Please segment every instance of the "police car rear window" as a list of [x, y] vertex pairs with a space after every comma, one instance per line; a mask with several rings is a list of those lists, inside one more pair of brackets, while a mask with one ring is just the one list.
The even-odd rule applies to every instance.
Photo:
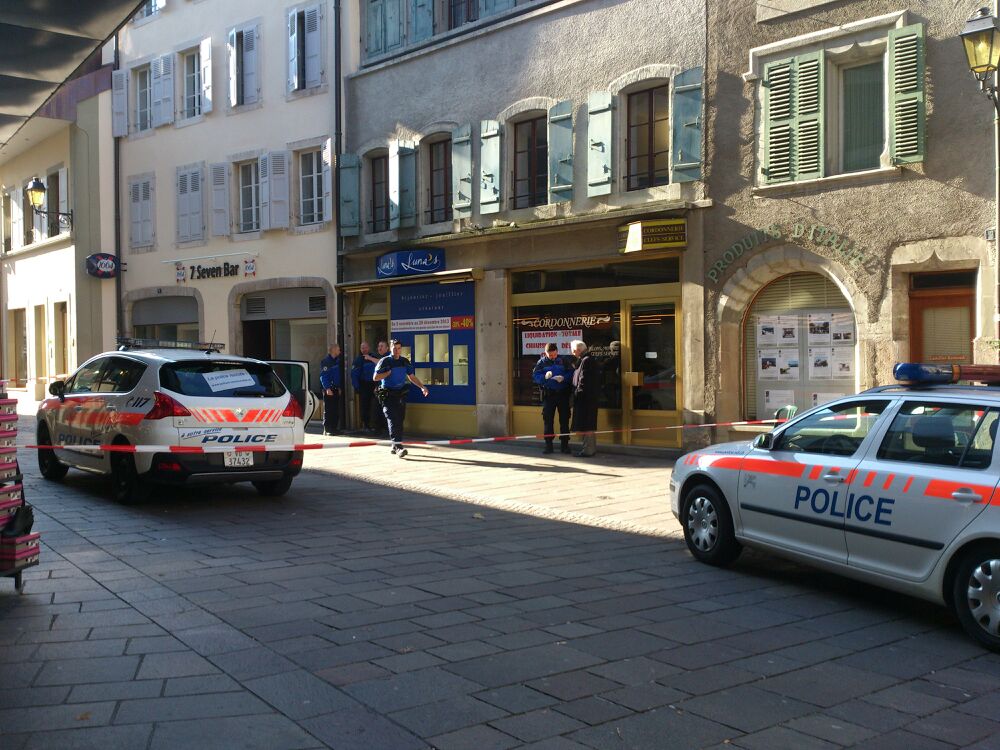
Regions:
[[985, 469], [991, 464], [1000, 413], [983, 405], [920, 402], [906, 402], [896, 415], [878, 451], [878, 459], [969, 469]]
[[166, 364], [160, 368], [160, 384], [163, 388], [179, 394], [196, 397], [229, 398], [278, 397], [287, 391], [269, 365], [247, 362], [192, 361]]

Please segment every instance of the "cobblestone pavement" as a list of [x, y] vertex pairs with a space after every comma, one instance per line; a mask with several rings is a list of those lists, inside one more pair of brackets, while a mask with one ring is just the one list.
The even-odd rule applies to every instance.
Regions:
[[1000, 746], [1000, 660], [969, 641], [946, 610], [760, 555], [746, 554], [734, 568], [719, 571], [691, 561], [664, 504], [668, 471], [662, 459], [604, 456], [597, 461], [543, 460], [532, 446], [498, 446], [489, 450], [414, 451], [405, 462], [349, 449], [309, 455], [306, 470], [284, 500], [262, 499], [246, 487], [187, 491], [129, 508], [112, 503], [104, 480], [73, 472], [62, 486], [41, 481], [28, 459], [26, 487], [45, 541], [41, 566], [32, 570], [23, 597], [0, 578], [0, 748], [23, 748], [363, 748], [367, 750], [532, 748], [550, 750], [581, 748], [931, 748]]

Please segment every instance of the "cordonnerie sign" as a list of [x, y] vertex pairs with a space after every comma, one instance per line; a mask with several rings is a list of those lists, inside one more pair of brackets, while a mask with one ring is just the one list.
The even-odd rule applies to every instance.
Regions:
[[878, 265], [870, 253], [845, 235], [831, 228], [803, 220], [798, 220], [785, 227], [779, 224], [771, 224], [765, 229], [755, 230], [734, 243], [722, 253], [722, 257], [710, 266], [706, 272], [708, 277], [713, 283], [717, 283], [728, 268], [747, 251], [775, 241], [790, 240], [802, 246], [812, 246], [820, 250], [823, 255], [832, 256], [851, 267], [860, 267], [870, 274], [878, 272]]

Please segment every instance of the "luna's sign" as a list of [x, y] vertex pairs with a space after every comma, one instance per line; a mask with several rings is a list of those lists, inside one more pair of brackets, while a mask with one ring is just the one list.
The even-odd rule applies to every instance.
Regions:
[[390, 278], [403, 276], [428, 274], [445, 270], [445, 254], [443, 249], [421, 249], [419, 250], [406, 250], [390, 252], [379, 257], [376, 262], [376, 278]]

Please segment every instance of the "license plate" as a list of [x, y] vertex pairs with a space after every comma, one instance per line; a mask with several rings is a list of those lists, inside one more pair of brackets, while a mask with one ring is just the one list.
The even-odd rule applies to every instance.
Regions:
[[224, 466], [233, 468], [242, 467], [253, 467], [253, 452], [228, 452], [223, 454]]

